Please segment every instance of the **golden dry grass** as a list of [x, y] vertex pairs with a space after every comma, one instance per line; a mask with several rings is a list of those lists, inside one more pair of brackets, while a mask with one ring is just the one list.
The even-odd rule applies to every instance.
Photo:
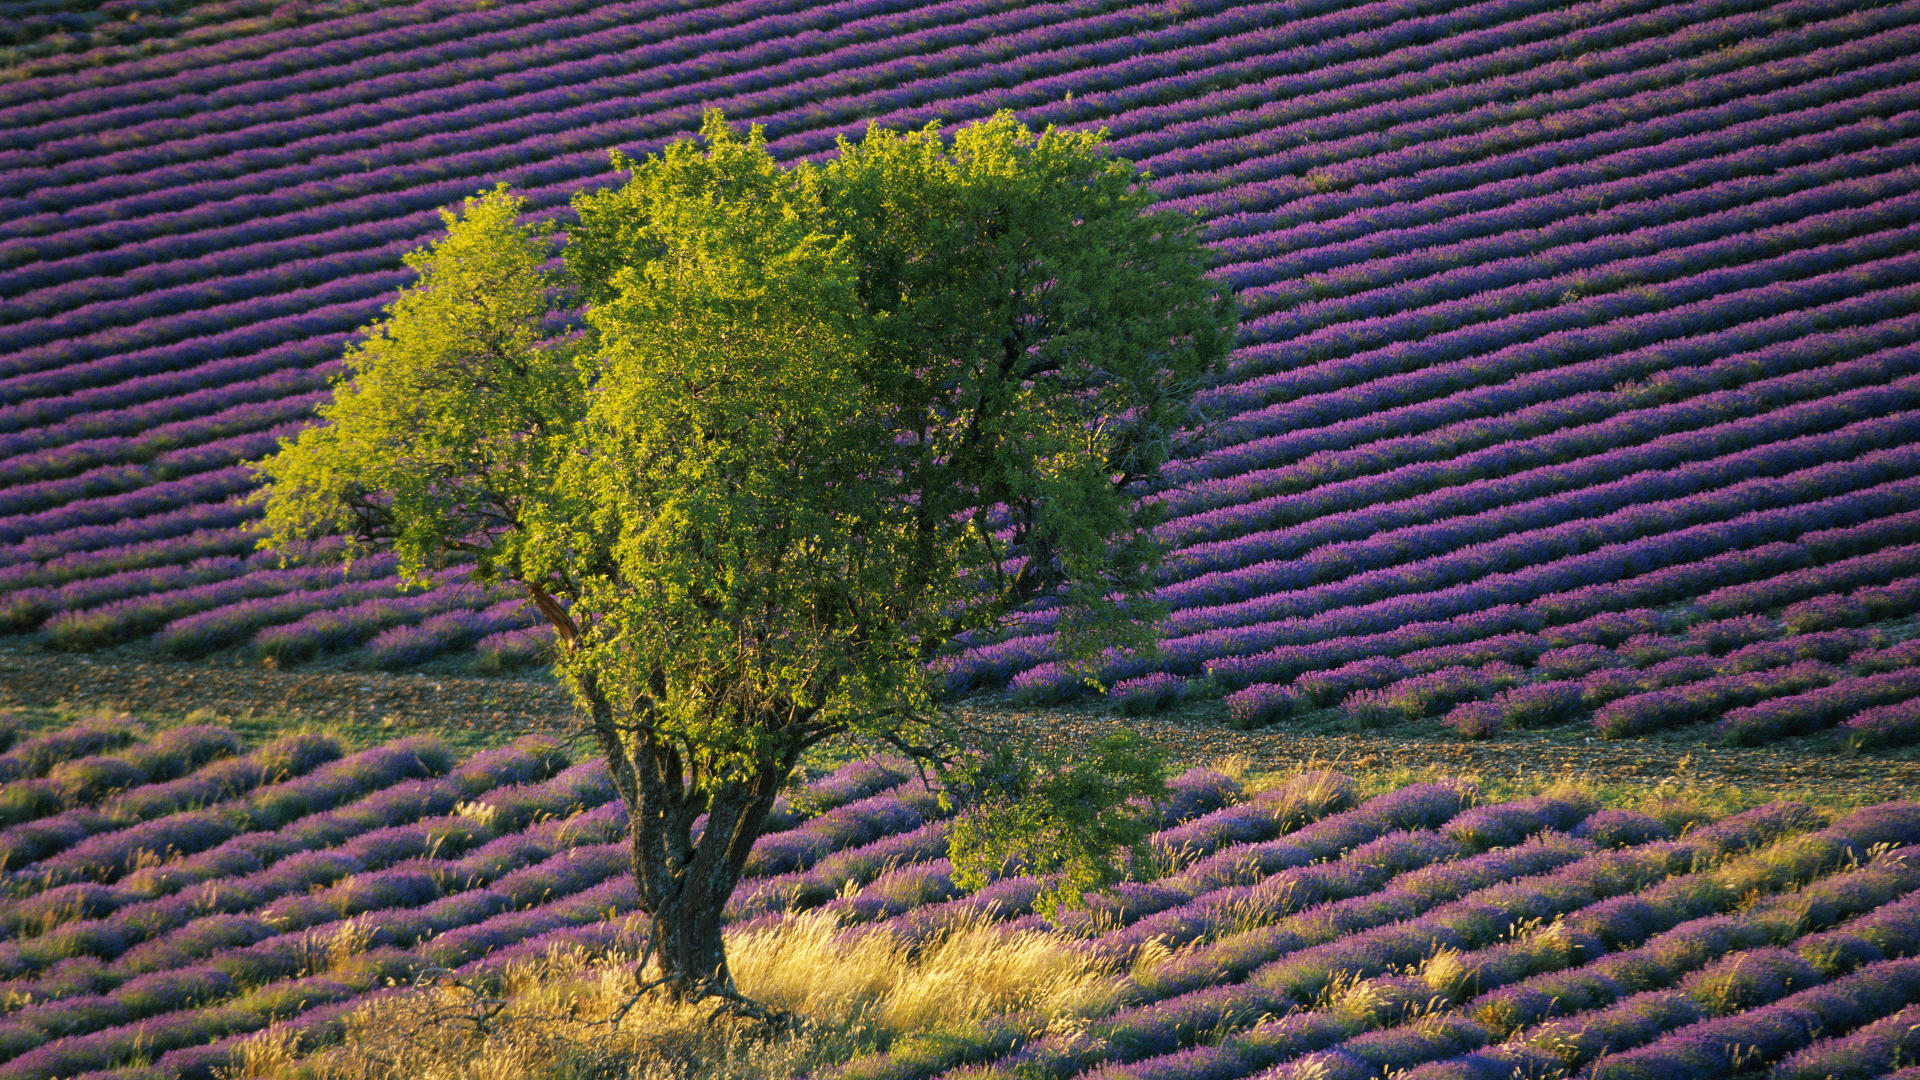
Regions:
[[805, 1074], [889, 1044], [900, 1035], [964, 1029], [989, 1017], [1023, 1013], [1056, 1021], [1102, 1013], [1113, 1006], [1115, 980], [1060, 937], [1036, 932], [1010, 932], [985, 924], [965, 927], [917, 951], [882, 933], [844, 935], [831, 918], [814, 912], [729, 937], [729, 959], [741, 991], [756, 1001], [794, 1014], [797, 1021], [784, 1030], [730, 1016], [713, 1017], [714, 1005], [687, 1006], [646, 999], [614, 1023], [634, 988], [630, 959], [591, 958], [579, 953], [553, 953], [542, 962], [512, 966], [486, 986], [463, 982], [394, 991], [350, 1015], [337, 1043], [317, 1048], [272, 1029], [248, 1043], [232, 1078], [297, 1077], [309, 1080], [692, 1080], [749, 1080]]

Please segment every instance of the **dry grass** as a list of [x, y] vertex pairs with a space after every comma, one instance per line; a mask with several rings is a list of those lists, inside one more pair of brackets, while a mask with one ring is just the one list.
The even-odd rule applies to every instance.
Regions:
[[742, 992], [756, 1001], [793, 1013], [798, 1020], [783, 1031], [749, 1020], [713, 1016], [714, 1008], [645, 1000], [614, 1022], [633, 992], [632, 961], [555, 952], [543, 962], [513, 966], [485, 986], [462, 981], [394, 991], [350, 1015], [337, 1042], [317, 1049], [272, 1029], [249, 1043], [231, 1077], [301, 1077], [310, 1080], [692, 1080], [753, 1080], [806, 1074], [888, 1045], [901, 1035], [964, 1030], [990, 1017], [1020, 1012], [1057, 1021], [1105, 1012], [1114, 1004], [1114, 979], [1059, 936], [1033, 932], [1007, 932], [988, 925], [969, 926], [917, 951], [882, 933], [846, 934], [828, 917], [809, 913], [766, 929], [729, 936], [729, 959]]

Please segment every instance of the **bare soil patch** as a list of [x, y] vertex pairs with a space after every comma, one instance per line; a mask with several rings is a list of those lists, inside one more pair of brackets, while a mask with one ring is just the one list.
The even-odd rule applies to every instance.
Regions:
[[[1350, 771], [1436, 771], [1523, 783], [1563, 778], [1610, 785], [1725, 784], [1763, 794], [1816, 794], [1851, 802], [1911, 798], [1920, 790], [1920, 750], [1851, 755], [1830, 736], [1805, 737], [1755, 749], [1719, 746], [1705, 727], [1644, 739], [1607, 742], [1578, 725], [1466, 743], [1429, 723], [1362, 732], [1344, 731], [1324, 718], [1252, 732], [1230, 729], [1219, 702], [1197, 702], [1159, 716], [1125, 717], [1096, 704], [1021, 709], [986, 695], [956, 705], [961, 717], [990, 737], [1031, 737], [1051, 747], [1071, 749], [1122, 725], [1159, 741], [1180, 761], [1196, 763], [1242, 755], [1257, 770], [1292, 770], [1309, 762]], [[182, 663], [124, 650], [79, 655], [48, 652], [30, 641], [0, 642], [0, 708], [104, 709], [173, 718], [200, 710], [272, 724], [302, 724], [390, 733], [430, 730], [471, 745], [531, 732], [569, 733], [575, 726], [569, 695], [549, 675], [483, 676], [453, 670], [394, 673], [320, 667], [279, 670], [234, 656]]]

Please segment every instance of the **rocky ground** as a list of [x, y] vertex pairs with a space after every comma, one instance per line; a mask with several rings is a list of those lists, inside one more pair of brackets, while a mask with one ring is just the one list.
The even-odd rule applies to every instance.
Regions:
[[[1367, 732], [1347, 732], [1325, 719], [1252, 732], [1230, 729], [1218, 702], [1199, 702], [1160, 717], [1121, 717], [1098, 705], [1019, 710], [993, 698], [975, 698], [955, 706], [963, 719], [990, 737], [1029, 737], [1054, 748], [1070, 748], [1122, 724], [1158, 740], [1180, 761], [1200, 762], [1241, 755], [1256, 769], [1290, 770], [1310, 762], [1348, 771], [1445, 772], [1523, 784], [1565, 776], [1579, 782], [1637, 786], [1680, 783], [1733, 785], [1757, 794], [1843, 793], [1847, 801], [1908, 798], [1920, 791], [1920, 752], [1850, 755], [1828, 737], [1801, 738], [1754, 750], [1719, 746], [1705, 728], [1646, 740], [1606, 741], [1576, 726], [1465, 743], [1429, 723]], [[112, 710], [172, 718], [203, 710], [259, 728], [309, 724], [374, 738], [416, 730], [438, 731], [463, 744], [477, 745], [529, 731], [570, 732], [574, 715], [566, 692], [546, 675], [480, 676], [455, 670], [395, 673], [333, 668], [272, 669], [237, 657], [188, 663], [159, 659], [129, 649], [77, 655], [48, 652], [31, 641], [0, 642], [0, 708]]]

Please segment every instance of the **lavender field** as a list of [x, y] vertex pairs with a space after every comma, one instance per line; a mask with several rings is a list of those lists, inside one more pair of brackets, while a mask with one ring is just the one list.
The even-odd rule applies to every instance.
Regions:
[[[1350, 778], [1319, 770], [1253, 784], [1201, 767], [1177, 776], [1136, 877], [1049, 925], [1029, 908], [1043, 882], [1007, 875], [970, 894], [953, 884], [940, 804], [909, 768], [863, 759], [817, 779], [780, 802], [727, 912], [734, 939], [828, 918], [844, 943], [875, 935], [914, 944], [969, 926], [1054, 934], [1113, 982], [1106, 1005], [1077, 1028], [1052, 1030], [1016, 1013], [843, 1062], [821, 1077], [1350, 1078], [1668, 1078], [1699, 1073], [1805, 1080], [1893, 1075], [1920, 1050], [1920, 803], [1885, 803], [1835, 815], [1780, 801], [1721, 816], [1675, 800], [1612, 810], [1581, 792], [1489, 801], [1461, 782], [1415, 784], [1369, 796]], [[634, 908], [623, 807], [599, 764], [569, 765], [552, 745], [530, 740], [461, 759], [433, 739], [410, 738], [350, 754], [328, 737], [297, 735], [250, 747], [218, 725], [146, 730], [128, 720], [94, 719], [11, 739], [0, 760], [6, 901], [0, 904], [0, 1077], [209, 1077], [263, 1032], [324, 1053], [349, 1017], [431, 968], [467, 977], [571, 950], [630, 952], [647, 927]]]
[[[1105, 675], [1118, 706], [1141, 710], [1223, 693], [1228, 716], [1248, 726], [1333, 707], [1363, 724], [1423, 719], [1471, 736], [1576, 719], [1614, 737], [1707, 723], [1748, 744], [1845, 725], [1858, 745], [1912, 742], [1920, 731], [1920, 683], [1901, 629], [1920, 601], [1920, 3], [1724, 0], [1053, 3], [741, 2], [710, 6], [547, 0], [494, 6], [425, 2], [308, 5], [283, 18], [242, 3], [211, 6], [178, 42], [103, 15], [95, 50], [26, 59], [0, 87], [0, 631], [71, 651], [134, 642], [180, 658], [238, 649], [284, 665], [325, 657], [396, 669], [454, 656], [492, 670], [538, 663], [546, 636], [520, 601], [446, 576], [431, 589], [402, 591], [390, 562], [285, 566], [256, 551], [253, 461], [311, 420], [350, 340], [408, 280], [399, 256], [438, 234], [440, 208], [504, 179], [558, 223], [572, 194], [613, 183], [606, 151], [649, 152], [696, 130], [703, 108], [765, 126], [777, 155], [816, 158], [868, 124], [964, 123], [1009, 108], [1025, 123], [1105, 128], [1172, 206], [1197, 215], [1244, 314], [1229, 377], [1203, 394], [1221, 419], [1147, 497], [1167, 506], [1164, 658], [1114, 661]], [[1047, 612], [944, 661], [950, 688], [1048, 704], [1088, 692], [1054, 663]]]

